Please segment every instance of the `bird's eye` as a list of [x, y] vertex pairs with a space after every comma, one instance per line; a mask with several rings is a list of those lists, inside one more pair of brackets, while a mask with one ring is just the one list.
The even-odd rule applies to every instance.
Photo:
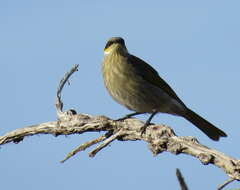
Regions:
[[112, 45], [114, 43], [112, 41], [108, 41], [104, 49], [106, 49]]

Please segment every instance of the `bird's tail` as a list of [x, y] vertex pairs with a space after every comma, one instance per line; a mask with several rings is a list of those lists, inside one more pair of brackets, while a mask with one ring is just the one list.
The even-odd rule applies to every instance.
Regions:
[[218, 141], [220, 137], [226, 137], [227, 135], [226, 133], [219, 129], [209, 122], [191, 110], [187, 108], [187, 110], [183, 116], [186, 119], [196, 126], [198, 128], [210, 138], [213, 140]]

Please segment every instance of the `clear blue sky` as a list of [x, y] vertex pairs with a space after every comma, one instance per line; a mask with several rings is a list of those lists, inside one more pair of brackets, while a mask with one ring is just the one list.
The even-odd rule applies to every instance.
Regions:
[[[120, 0], [122, 1], [50, 0], [32, 1], [28, 0], [16, 1], [5, 0], [0, 2], [0, 78], [1, 84], [0, 103], [1, 107], [0, 128], [1, 136], [9, 131], [34, 124], [56, 120], [55, 105], [55, 94], [58, 83], [62, 76], [75, 64], [80, 64], [79, 71], [71, 79], [71, 86], [67, 86], [62, 93], [66, 109], [73, 108], [80, 112], [96, 115], [104, 114], [112, 118], [118, 118], [128, 113], [128, 110], [114, 102], [107, 93], [103, 85], [101, 73], [101, 63], [103, 56], [103, 49], [108, 38], [115, 36], [123, 36], [130, 52], [149, 62], [172, 87], [187, 105], [226, 132], [229, 137], [217, 142], [213, 142], [188, 122], [181, 118], [160, 114], [154, 118], [154, 123], [163, 123], [171, 126], [179, 136], [195, 136], [204, 144], [239, 159], [240, 129], [239, 102], [240, 92], [240, 55], [240, 21], [240, 1], [209, 0], [195, 1], [188, 0], [154, 1]], [[80, 144], [100, 134], [90, 134], [55, 137], [48, 135], [41, 135], [27, 138], [18, 145], [10, 144], [1, 147], [0, 152], [1, 159], [0, 168], [1, 172], [0, 176], [2, 189], [56, 189], [60, 190], [77, 189], [93, 190], [98, 189], [112, 190], [133, 189], [180, 189], [175, 174], [175, 169], [180, 168], [190, 189], [213, 189], [228, 178], [220, 169], [213, 166], [202, 166], [198, 160], [188, 156], [175, 156], [166, 152], [154, 158], [144, 142], [115, 142], [101, 152], [93, 159], [88, 157], [86, 150], [63, 164], [58, 163], [67, 153]], [[235, 182], [230, 187], [240, 187], [239, 183]], [[142, 115], [143, 120], [148, 117]]]

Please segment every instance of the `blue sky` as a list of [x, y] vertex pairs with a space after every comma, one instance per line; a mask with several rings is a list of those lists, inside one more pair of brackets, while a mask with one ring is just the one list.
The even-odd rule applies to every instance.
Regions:
[[[239, 72], [240, 68], [240, 42], [239, 1], [208, 0], [196, 1], [185, 0], [161, 1], [120, 1], [50, 0], [32, 1], [28, 0], [16, 1], [0, 1], [0, 79], [2, 83], [0, 96], [1, 112], [0, 123], [0, 134], [2, 135], [9, 131], [34, 124], [56, 120], [55, 105], [56, 88], [61, 77], [75, 64], [79, 64], [79, 71], [70, 79], [71, 85], [66, 87], [63, 92], [64, 109], [74, 108], [79, 112], [95, 115], [104, 115], [114, 118], [118, 118], [130, 112], [112, 100], [103, 86], [101, 71], [101, 63], [103, 56], [103, 49], [108, 38], [115, 36], [120, 36], [124, 38], [129, 51], [151, 64], [159, 73], [175, 90], [181, 99], [191, 108], [212, 122], [227, 133], [229, 137], [217, 142], [213, 142], [188, 122], [181, 118], [162, 114], [157, 115], [153, 121], [170, 125], [179, 136], [195, 136], [202, 143], [237, 158], [239, 157], [239, 151], [236, 147], [240, 142], [240, 129], [239, 104], [240, 90], [239, 86], [240, 78]], [[175, 174], [175, 169], [180, 168], [190, 189], [213, 189], [228, 178], [220, 169], [213, 166], [202, 166], [198, 160], [185, 155], [175, 156], [167, 152], [153, 158], [145, 142], [115, 142], [101, 152], [93, 159], [88, 157], [86, 151], [81, 153], [69, 160], [64, 164], [58, 163], [70, 151], [80, 144], [100, 135], [92, 133], [65, 137], [55, 137], [48, 135], [41, 135], [27, 138], [18, 145], [10, 144], [1, 147], [0, 151], [1, 157], [1, 188], [6, 189], [56, 189], [60, 190], [73, 189], [137, 189], [141, 190], [146, 188], [179, 189]], [[235, 182], [228, 187], [239, 187], [239, 183]], [[142, 116], [138, 118], [145, 120], [147, 116]]]

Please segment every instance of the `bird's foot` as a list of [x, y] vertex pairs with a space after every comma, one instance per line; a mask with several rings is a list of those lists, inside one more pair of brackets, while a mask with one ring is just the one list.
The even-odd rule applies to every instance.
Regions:
[[145, 134], [147, 127], [151, 124], [146, 122], [141, 128], [140, 130], [141, 134], [141, 137], [144, 133]]
[[157, 113], [158, 112], [153, 112], [143, 126], [142, 125], [141, 132], [141, 136], [145, 133], [147, 128], [151, 123], [150, 123], [152, 119]]

